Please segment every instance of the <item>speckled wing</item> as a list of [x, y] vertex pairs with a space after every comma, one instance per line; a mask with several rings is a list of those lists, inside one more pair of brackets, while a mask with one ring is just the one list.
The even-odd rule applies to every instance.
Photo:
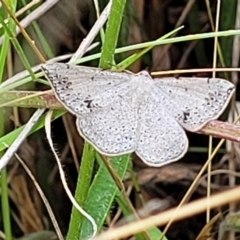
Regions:
[[155, 77], [155, 85], [154, 92], [155, 96], [158, 96], [159, 104], [165, 108], [171, 116], [173, 116], [186, 130], [193, 131], [197, 131], [203, 127], [208, 121], [218, 118], [224, 110], [228, 104], [234, 91], [234, 85], [230, 82], [223, 79], [213, 78], [166, 78], [156, 79]]
[[152, 166], [157, 167], [176, 161], [182, 157], [186, 153], [188, 146], [188, 140], [185, 133], [183, 129], [179, 124], [165, 109], [161, 104], [159, 104], [158, 100], [152, 92], [148, 95], [144, 95], [141, 104], [138, 111], [138, 116], [139, 126], [137, 138], [137, 145], [136, 154], [148, 165]]
[[92, 113], [80, 118], [77, 118], [76, 124], [79, 132], [82, 137], [89, 142], [101, 153], [108, 156], [114, 156], [123, 154], [128, 153], [132, 153], [136, 148], [136, 136], [138, 123], [137, 114], [137, 106], [134, 102], [132, 98], [134, 96], [132, 88], [131, 94], [123, 95], [121, 99], [113, 104], [107, 108]]
[[43, 71], [50, 82], [57, 98], [65, 107], [68, 110], [72, 113], [78, 116], [83, 116], [92, 112], [100, 110], [107, 107], [121, 98], [121, 96], [129, 92], [129, 82], [131, 78], [131, 75], [126, 73], [121, 73], [110, 71], [106, 71], [99, 68], [86, 67], [82, 66], [76, 66], [63, 63], [53, 63], [41, 66]]

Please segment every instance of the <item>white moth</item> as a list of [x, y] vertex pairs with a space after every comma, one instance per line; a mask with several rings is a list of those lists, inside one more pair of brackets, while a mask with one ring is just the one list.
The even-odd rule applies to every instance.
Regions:
[[216, 78], [158, 78], [152, 79], [148, 72], [142, 71], [136, 74], [132, 74], [125, 72], [116, 72], [89, 67], [77, 66], [60, 63], [42, 65], [42, 69], [49, 80], [56, 96], [59, 101], [63, 104], [65, 108], [77, 117], [76, 125], [81, 136], [90, 143], [101, 153], [108, 156], [116, 156], [134, 152], [148, 165], [157, 167], [176, 161], [182, 157], [186, 152], [188, 148], [188, 141], [184, 129], [194, 132], [199, 130], [209, 121], [218, 118], [226, 107], [234, 91], [234, 85], [227, 80]]

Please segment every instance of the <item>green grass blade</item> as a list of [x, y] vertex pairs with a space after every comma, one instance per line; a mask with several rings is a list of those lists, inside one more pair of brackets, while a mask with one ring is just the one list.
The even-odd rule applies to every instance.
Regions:
[[[108, 64], [113, 62], [113, 55], [118, 37], [118, 33], [120, 26], [122, 14], [120, 10], [119, 15], [110, 15], [104, 43], [103, 47], [102, 56], [100, 60], [100, 65], [103, 69], [110, 65]], [[75, 211], [73, 207], [67, 238], [69, 240], [74, 239], [78, 236], [84, 234], [87, 238], [87, 236], [91, 235], [92, 231], [92, 227], [90, 223], [85, 219], [84, 219], [76, 213], [76, 209]], [[93, 148], [87, 142], [84, 146], [84, 154], [82, 158], [81, 166], [79, 174], [80, 176], [85, 174], [89, 175], [92, 174], [92, 168], [86, 167], [83, 166], [94, 165], [94, 157], [91, 153], [93, 152]], [[81, 205], [83, 205], [87, 196], [87, 190], [89, 189], [90, 183], [89, 181], [83, 185], [84, 180], [79, 178], [79, 180], [76, 187], [76, 191], [75, 198], [79, 200], [78, 203]], [[98, 229], [100, 229], [101, 225], [98, 225], [103, 222], [106, 216], [106, 209], [101, 210], [101, 221], [96, 221], [95, 216], [95, 212], [92, 212], [92, 207], [91, 203], [85, 205], [85, 209], [95, 220], [98, 226]], [[115, 11], [119, 11], [120, 6], [124, 8], [124, 4], [123, 4], [125, 0], [118, 1], [114, 0], [112, 5], [111, 12]], [[84, 239], [85, 237], [80, 237], [80, 239]], [[112, 37], [107, 39], [107, 35], [108, 36]], [[82, 197], [80, 199], [79, 193]], [[114, 26], [114, 31], [112, 30]], [[110, 208], [110, 205], [107, 206]], [[112, 196], [112, 192], [110, 195]], [[96, 212], [100, 213], [99, 211]]]
[[[100, 230], [111, 207], [118, 189], [115, 183], [110, 174], [103, 163], [102, 163], [94, 179], [89, 191], [88, 197], [86, 203], [85, 208], [90, 215], [94, 218]], [[109, 160], [112, 166], [115, 170], [120, 178], [121, 179], [123, 178], [126, 172], [130, 159], [129, 155], [118, 157], [113, 157]], [[79, 239], [84, 239], [91, 234], [92, 228], [88, 221], [84, 220], [82, 225], [81, 234]]]
[[[193, 34], [185, 36], [171, 38], [160, 40], [160, 39], [143, 43], [135, 44], [119, 48], [115, 50], [114, 54], [118, 54], [129, 51], [137, 50], [151, 46], [153, 47], [156, 46], [168, 44], [177, 43], [187, 41], [192, 41], [196, 40], [212, 38], [217, 36], [220, 37], [227, 37], [240, 34], [240, 30], [226, 30], [228, 31], [211, 32], [209, 33]], [[93, 60], [97, 59], [101, 57], [101, 53], [97, 53], [90, 56], [82, 57], [82, 58], [75, 61], [74, 62], [75, 64], [79, 64]]]
[[10, 39], [13, 45], [21, 60], [24, 66], [28, 71], [33, 80], [35, 77], [30, 65], [27, 58], [26, 57], [24, 53], [22, 48], [17, 40], [14, 35], [14, 33], [11, 28], [10, 29], [4, 21], [4, 20], [0, 14], [0, 22], [2, 25], [4, 29], [5, 33]]
[[[149, 46], [137, 53], [132, 54], [132, 55], [125, 59], [117, 65], [123, 68], [124, 69], [131, 65], [132, 64], [138, 59], [144, 55], [146, 53], [151, 50], [154, 46], [149, 45], [151, 46]], [[166, 34], [160, 38], [158, 39], [161, 40], [166, 39], [168, 38], [175, 33], [181, 29], [183, 28], [181, 27], [180, 27], [176, 29], [167, 34]]]
[[[0, 173], [1, 198], [2, 217], [3, 221], [3, 227], [5, 235], [5, 239], [7, 240], [11, 240], [12, 238], [12, 232], [10, 216], [10, 212], [8, 196], [8, 191], [7, 174], [7, 170], [3, 169]], [[0, 83], [2, 82], [3, 74], [5, 67], [6, 60], [9, 44], [9, 37], [6, 33], [6, 36], [3, 42], [3, 44], [1, 48], [0, 57]], [[0, 136], [3, 136], [5, 131], [4, 127], [5, 119], [5, 111], [2, 109], [0, 109]], [[10, 8], [12, 12], [15, 12], [17, 3], [15, 0], [14, 0], [10, 2], [11, 4]], [[15, 24], [8, 16], [9, 28], [10, 29], [14, 31], [15, 27]], [[2, 157], [4, 151], [0, 151], [0, 157]]]
[[[54, 57], [54, 53], [53, 55], [51, 48], [48, 43], [46, 39], [42, 33], [42, 32], [36, 21], [33, 21], [32, 23], [33, 29], [34, 29], [39, 40], [39, 41], [43, 47], [44, 50], [48, 58], [52, 58]], [[21, 1], [25, 7], [27, 4], [25, 0], [21, 0]], [[32, 11], [28, 10], [27, 12], [28, 14]]]
[[[237, 10], [237, 0], [223, 0], [222, 3], [220, 19], [220, 29], [223, 30], [230, 29], [234, 29], [235, 27], [236, 18]], [[232, 62], [232, 57], [233, 41], [233, 37], [229, 37], [227, 38], [221, 38], [220, 40], [221, 48], [223, 56], [226, 66], [231, 66]]]
[[[196, 34], [167, 39], [161, 40], [160, 39], [153, 41], [137, 44], [119, 48], [115, 50], [114, 54], [119, 54], [125, 52], [134, 50], [138, 50], [142, 48], [146, 48], [150, 46], [152, 47], [160, 45], [164, 45], [164, 44], [181, 42], [186, 41], [190, 41], [202, 39], [212, 38], [216, 36], [221, 37], [226, 37], [240, 34], [240, 30], [230, 30], [226, 31], [222, 31], [215, 33], [206, 33]], [[0, 94], [5, 91], [10, 90], [17, 87], [22, 85], [31, 81], [32, 79], [31, 77], [27, 77], [14, 83], [14, 84], [0, 89]], [[93, 54], [89, 56], [83, 57], [82, 58], [75, 61], [73, 62], [76, 64], [80, 64], [97, 59], [101, 57], [101, 53], [96, 53], [98, 54]], [[43, 76], [43, 74], [38, 72], [35, 76], [36, 78], [39, 77]]]
[[[101, 165], [98, 171], [90, 188], [85, 206], [85, 210], [94, 218], [99, 230], [101, 228], [110, 209], [116, 193], [117, 189], [116, 185], [111, 176], [108, 172], [104, 164]], [[114, 60], [114, 52], [116, 45], [121, 22], [123, 9], [125, 4], [125, 0], [118, 1], [114, 0], [113, 2], [111, 11], [107, 27], [104, 45], [103, 47], [102, 56], [100, 60], [100, 67], [107, 68]], [[123, 177], [126, 171], [128, 164], [129, 156], [125, 157], [113, 158], [113, 166], [116, 171], [119, 175]], [[81, 229], [79, 238], [83, 239], [91, 234], [92, 230], [92, 226], [86, 219], [82, 219], [82, 221], [78, 222], [78, 226], [81, 226]], [[87, 144], [85, 144], [84, 151], [87, 152], [92, 151], [91, 147]], [[77, 188], [81, 188], [81, 181], [77, 186]], [[79, 231], [79, 229], [74, 229], [75, 232]], [[113, 14], [113, 12], [117, 12], [120, 14]], [[81, 161], [85, 161], [84, 157]], [[72, 218], [71, 221], [75, 221]], [[70, 237], [67, 238], [70, 240]]]
[[105, 35], [105, 40], [102, 48], [101, 59], [100, 57], [99, 67], [107, 69], [107, 68], [111, 68], [114, 61], [114, 53], [117, 43], [120, 29], [122, 20], [123, 13], [126, 1], [127, 0], [122, 0], [116, 1], [118, 0], [113, 0], [110, 14], [109, 19], [107, 23], [107, 27]]
[[[91, 181], [93, 173], [95, 156], [95, 151], [93, 147], [88, 143], [86, 142], [84, 145], [83, 154], [81, 164], [79, 171], [77, 184], [75, 194], [75, 198], [79, 205], [82, 206], [85, 204]], [[79, 239], [80, 230], [82, 227], [83, 216], [77, 211], [75, 207], [74, 206], [71, 213], [71, 217], [67, 236], [66, 240], [77, 239]], [[92, 226], [89, 222], [90, 228], [89, 235], [91, 235], [92, 231]], [[86, 211], [93, 217], [88, 211], [89, 210]]]

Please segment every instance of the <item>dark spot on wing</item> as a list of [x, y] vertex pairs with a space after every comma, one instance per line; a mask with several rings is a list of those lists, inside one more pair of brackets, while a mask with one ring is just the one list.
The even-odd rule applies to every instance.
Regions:
[[233, 91], [234, 87], [232, 87], [228, 89], [227, 92], [229, 94]]
[[84, 100], [84, 103], [88, 104], [85, 106], [90, 109], [92, 108], [91, 103], [92, 105], [92, 100]]
[[59, 76], [59, 77], [63, 84], [67, 84], [68, 82], [68, 77], [63, 77]]
[[190, 113], [188, 112], [183, 112], [183, 122], [186, 123], [187, 122], [190, 115]]

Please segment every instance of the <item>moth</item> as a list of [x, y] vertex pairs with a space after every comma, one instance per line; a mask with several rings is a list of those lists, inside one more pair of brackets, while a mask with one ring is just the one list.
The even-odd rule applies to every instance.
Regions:
[[43, 71], [50, 82], [56, 97], [68, 111], [75, 115], [77, 119], [76, 123], [78, 131], [83, 138], [94, 146], [97, 151], [107, 156], [116, 156], [134, 152], [148, 165], [158, 167], [176, 161], [184, 156], [188, 148], [188, 140], [186, 136], [185, 130], [194, 132], [199, 130], [208, 122], [219, 117], [228, 104], [234, 91], [234, 85], [230, 82], [226, 80], [217, 78], [176, 78], [172, 77], [164, 78], [152, 78], [147, 71], [142, 71], [136, 74], [124, 72], [117, 72], [96, 68], [81, 66], [77, 66], [61, 63], [54, 63], [41, 66]]

